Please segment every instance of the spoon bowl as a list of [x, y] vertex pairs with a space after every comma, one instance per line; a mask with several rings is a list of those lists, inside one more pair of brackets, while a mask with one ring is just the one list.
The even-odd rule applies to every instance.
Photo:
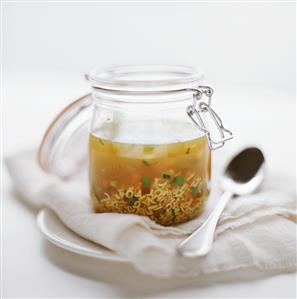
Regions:
[[225, 191], [222, 195], [218, 204], [203, 224], [187, 238], [178, 245], [177, 252], [181, 255], [189, 257], [193, 257], [204, 256], [210, 251], [213, 241], [216, 226], [223, 211], [230, 199], [235, 195], [245, 195], [256, 192], [260, 187], [264, 179], [265, 158], [261, 150], [253, 146], [242, 151], [231, 160], [226, 168], [223, 176], [221, 180], [221, 188]]
[[257, 191], [261, 185], [264, 179], [265, 175], [265, 159], [263, 154], [261, 150], [255, 147], [251, 147], [246, 149], [245, 149], [235, 156], [229, 163], [227, 167], [221, 180], [221, 188], [225, 191], [229, 192], [235, 195], [246, 195]]

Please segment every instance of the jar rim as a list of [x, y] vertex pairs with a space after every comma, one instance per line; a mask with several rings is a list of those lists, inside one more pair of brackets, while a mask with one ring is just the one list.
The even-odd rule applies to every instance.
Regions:
[[100, 89], [112, 91], [141, 92], [152, 93], [168, 91], [177, 91], [192, 88], [196, 88], [201, 83], [203, 76], [201, 69], [185, 66], [161, 65], [134, 65], [129, 66], [121, 66], [109, 67], [102, 70], [94, 69], [87, 73], [85, 77], [92, 87], [96, 89]]

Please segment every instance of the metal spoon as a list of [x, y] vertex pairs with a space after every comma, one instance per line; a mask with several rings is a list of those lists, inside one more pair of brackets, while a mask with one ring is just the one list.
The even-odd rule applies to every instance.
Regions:
[[230, 199], [235, 195], [246, 195], [255, 192], [260, 186], [264, 178], [264, 167], [265, 161], [263, 153], [260, 149], [252, 147], [253, 148], [248, 148], [242, 151], [230, 161], [221, 180], [221, 188], [225, 191], [216, 207], [204, 223], [187, 238], [178, 245], [177, 252], [183, 256], [192, 257], [204, 256], [210, 251], [213, 241], [215, 229], [221, 214]]

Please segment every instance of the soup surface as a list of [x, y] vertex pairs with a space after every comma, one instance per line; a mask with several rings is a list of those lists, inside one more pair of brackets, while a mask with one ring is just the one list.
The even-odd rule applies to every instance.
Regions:
[[210, 153], [205, 135], [192, 140], [174, 143], [154, 145], [132, 144], [110, 141], [91, 134], [89, 139], [90, 161], [90, 182], [92, 201], [96, 212], [106, 212], [129, 213], [147, 216], [161, 225], [171, 225], [184, 222], [193, 218], [199, 214], [208, 195], [208, 183], [210, 176]]

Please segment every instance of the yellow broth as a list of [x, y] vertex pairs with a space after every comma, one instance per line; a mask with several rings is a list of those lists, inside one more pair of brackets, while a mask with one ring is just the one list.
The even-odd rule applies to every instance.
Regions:
[[105, 212], [130, 213], [147, 216], [161, 225], [171, 225], [184, 222], [193, 218], [199, 214], [208, 195], [208, 182], [210, 175], [210, 153], [205, 136], [188, 141], [168, 144], [152, 145], [131, 144], [109, 141], [91, 134], [89, 139], [90, 161], [90, 173], [91, 195], [95, 211], [100, 213]]

